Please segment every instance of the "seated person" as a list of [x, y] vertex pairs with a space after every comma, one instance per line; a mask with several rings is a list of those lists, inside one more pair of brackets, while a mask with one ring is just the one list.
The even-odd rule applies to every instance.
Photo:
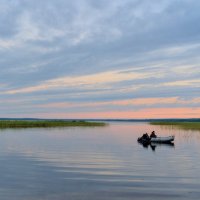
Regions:
[[154, 130], [153, 132], [152, 130], [151, 136], [150, 134], [150, 138], [156, 138], [157, 137]]
[[150, 138], [148, 134], [149, 133], [144, 133], [146, 134], [143, 134], [142, 138], [146, 140], [150, 140]]

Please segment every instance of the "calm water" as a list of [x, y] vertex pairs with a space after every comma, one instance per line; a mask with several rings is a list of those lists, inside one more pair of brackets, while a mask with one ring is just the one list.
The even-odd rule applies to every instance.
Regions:
[[[0, 199], [5, 200], [62, 200], [66, 199], [83, 200], [97, 200], [101, 199], [105, 200], [153, 199], [199, 199], [200, 195], [200, 132], [161, 128], [158, 126], [152, 126], [145, 123], [110, 123], [110, 125], [105, 127], [91, 128], [65, 128], [41, 129], [1, 130], [0, 133]], [[175, 146], [157, 145], [154, 151], [151, 147], [145, 148], [136, 141], [140, 134], [148, 130], [154, 130], [161, 135], [176, 135]]]

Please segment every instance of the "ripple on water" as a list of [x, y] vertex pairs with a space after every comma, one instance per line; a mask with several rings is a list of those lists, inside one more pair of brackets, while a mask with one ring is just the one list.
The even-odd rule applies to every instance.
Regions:
[[144, 148], [136, 142], [137, 137], [146, 130], [150, 130], [150, 125], [142, 123], [116, 123], [104, 128], [92, 129], [77, 128], [73, 129], [39, 129], [35, 130], [31, 129], [21, 130], [16, 133], [11, 130], [0, 133], [0, 199], [9, 200], [7, 199], [23, 200], [28, 199], [32, 200], [55, 199], [61, 200], [68, 199], [93, 199], [121, 199], [182, 199], [199, 199], [200, 194], [199, 190], [200, 186], [200, 153], [198, 136], [188, 138], [185, 131], [181, 134], [180, 130], [163, 130], [158, 127], [152, 128], [163, 135], [171, 134], [176, 136], [175, 146], [171, 147], [163, 145], [158, 145], [153, 152], [150, 148]]

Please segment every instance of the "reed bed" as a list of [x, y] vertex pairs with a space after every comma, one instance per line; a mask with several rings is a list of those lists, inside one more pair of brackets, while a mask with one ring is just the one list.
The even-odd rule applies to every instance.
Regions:
[[1, 129], [8, 128], [43, 128], [48, 127], [46, 128], [55, 127], [74, 127], [78, 126], [89, 127], [104, 126], [107, 124], [100, 122], [96, 122], [78, 121], [73, 121], [53, 120], [36, 120], [32, 121], [26, 120], [1, 120], [0, 123], [0, 127]]
[[166, 121], [162, 121], [156, 122], [157, 121], [153, 122], [150, 122], [150, 124], [155, 125], [167, 126], [171, 126], [181, 128], [187, 130], [200, 130], [200, 122], [180, 122]]

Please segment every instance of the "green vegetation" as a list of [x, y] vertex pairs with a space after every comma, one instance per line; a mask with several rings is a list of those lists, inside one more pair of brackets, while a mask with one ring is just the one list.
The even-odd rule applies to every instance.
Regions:
[[77, 121], [73, 121], [55, 120], [32, 120], [34, 121], [26, 120], [0, 120], [0, 127], [1, 129], [10, 128], [40, 128], [63, 127], [74, 127], [78, 126], [89, 127], [103, 126], [107, 124], [100, 122], [95, 122]]
[[170, 126], [175, 128], [179, 128], [187, 130], [200, 130], [200, 122], [181, 122], [165, 121], [153, 121], [155, 122], [150, 122], [150, 124], [155, 125]]

